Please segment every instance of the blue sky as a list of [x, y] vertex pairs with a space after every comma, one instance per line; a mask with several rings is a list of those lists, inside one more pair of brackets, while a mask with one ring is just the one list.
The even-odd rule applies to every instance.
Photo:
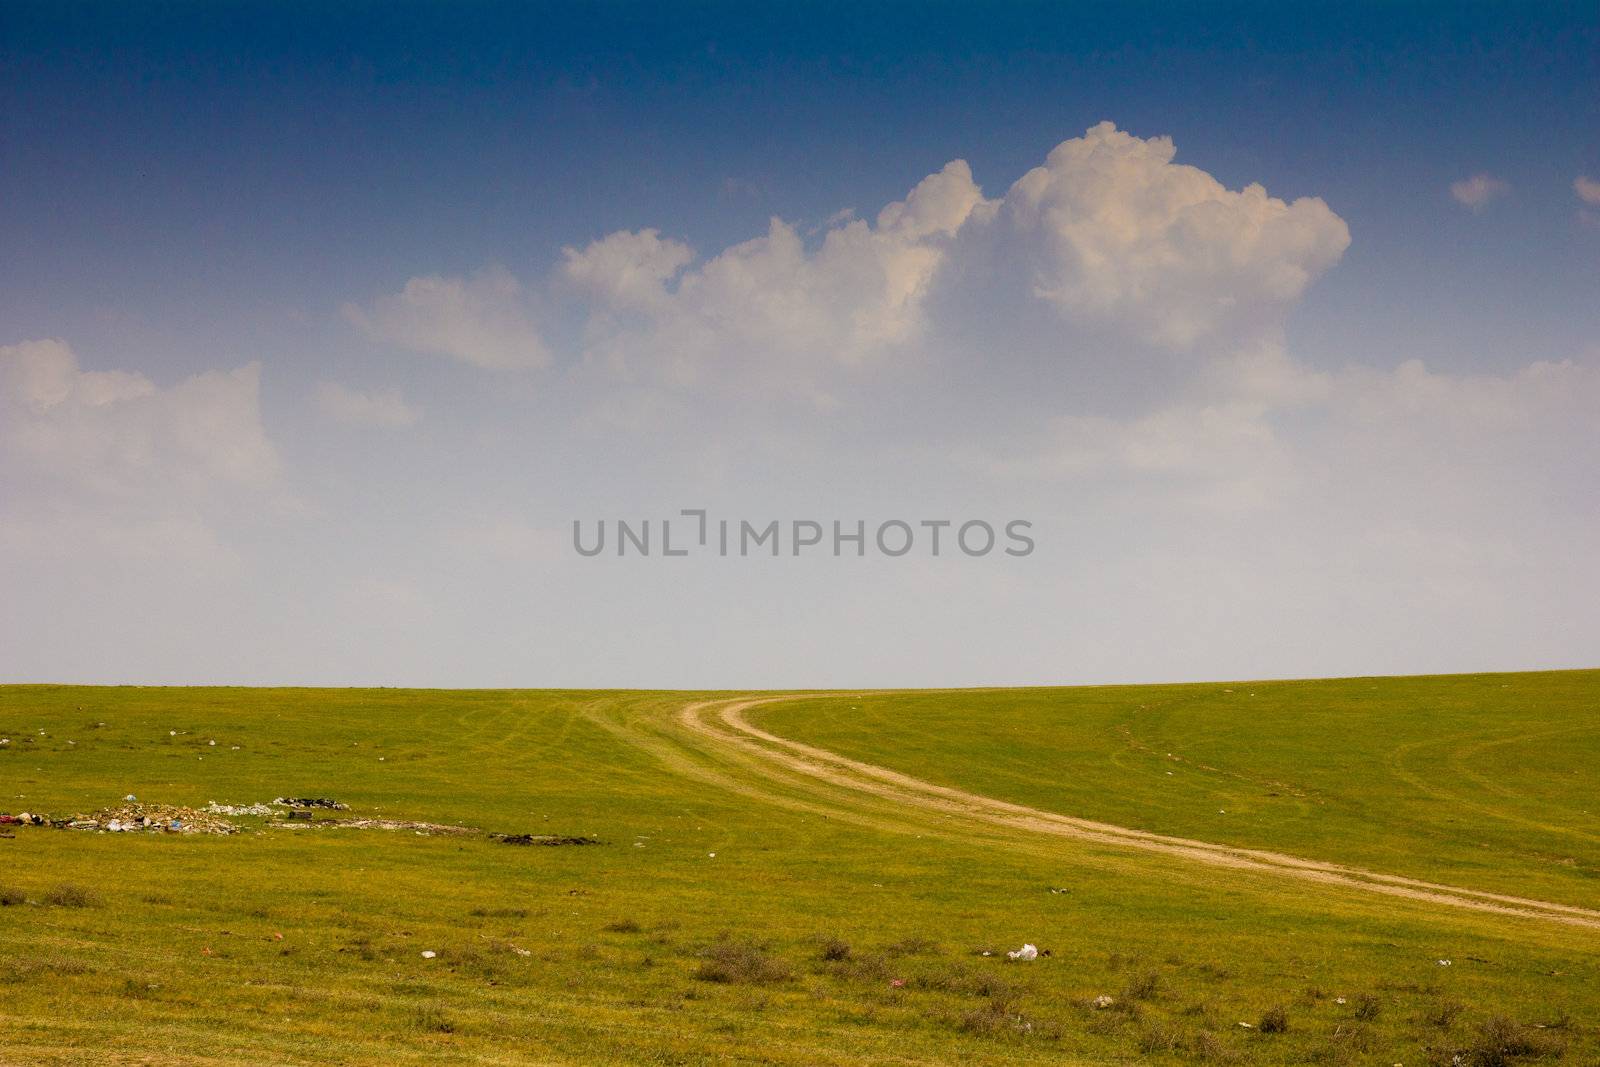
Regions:
[[[116, 6], [10, 4], [0, 16], [0, 347], [54, 340], [69, 350], [73, 372], [140, 375], [116, 400], [30, 401], [59, 350], [14, 351], [12, 438], [0, 457], [14, 602], [57, 624], [7, 620], [8, 678], [562, 684], [930, 684], [1555, 665], [1578, 660], [1596, 570], [1569, 548], [1595, 533], [1591, 374], [1600, 357], [1600, 225], [1573, 183], [1600, 176], [1600, 19], [1592, 5], [967, 6], [553, 5]], [[1160, 138], [1231, 194], [1256, 182], [1284, 203], [1315, 197], [1338, 223], [1307, 222], [1306, 282], [1282, 298], [1267, 275], [1216, 267], [1239, 243], [1166, 248], [1186, 266], [1092, 309], [1098, 282], [1075, 273], [1056, 301], [998, 294], [997, 276], [1038, 249], [1002, 247], [982, 208], [926, 245], [937, 258], [879, 352], [849, 354], [832, 315], [860, 318], [820, 258], [803, 267], [818, 363], [717, 306], [680, 300], [680, 273], [644, 308], [619, 304], [614, 277], [587, 291], [562, 264], [608, 235], [656, 230], [691, 275], [782, 219], [816, 258], [847, 208], [867, 221], [955, 159], [992, 203], [1058, 146], [1108, 120], [1140, 145]], [[700, 498], [766, 514], [1003, 510], [1058, 518], [1032, 571], [935, 572], [908, 628], [903, 574], [766, 570], [762, 590], [854, 618], [818, 638], [815, 617], [760, 620], [771, 641], [747, 641], [746, 569], [695, 571], [706, 621], [676, 628], [661, 613], [682, 579], [656, 571], [582, 569], [560, 540], [571, 517], [658, 512]], [[412, 279], [490, 279], [479, 323], [393, 320]], [[1305, 400], [1264, 400], [1213, 384], [1265, 346]], [[371, 604], [397, 603], [415, 616], [343, 645], [304, 631], [305, 618], [358, 617]], [[1395, 559], [1450, 559], [1460, 601], [1393, 585]], [[1151, 341], [1200, 302], [1248, 309], [1248, 321]], [[469, 347], [510, 330], [544, 354], [508, 370]], [[161, 442], [189, 414], [203, 427], [250, 422], [246, 440]], [[156, 589], [177, 604], [168, 626], [126, 639]], [[132, 559], [85, 528], [142, 530], [155, 547]], [[1551, 589], [1574, 600], [1462, 622], [1462, 604], [1550, 603]], [[793, 276], [761, 275], [741, 300], [795, 299]], [[184, 383], [252, 365], [254, 384], [185, 390]], [[863, 632], [910, 632], [876, 659], [861, 652]], [[1397, 647], [1420, 613], [1441, 627], [1421, 648]], [[1225, 481], [1251, 502], [1218, 518], [1214, 490]], [[958, 638], [976, 612], [1010, 620], [985, 636]], [[1539, 363], [1572, 365], [1556, 386], [1526, 384]], [[461, 545], [515, 540], [515, 563]], [[1485, 199], [1465, 205], [1450, 189], [1480, 174]], [[1196, 569], [1227, 577], [1193, 586], [1158, 579]], [[1314, 601], [1292, 645], [1273, 634]], [[216, 616], [231, 624], [198, 634], [177, 620]], [[1146, 456], [1182, 452], [1151, 484]], [[1191, 615], [1215, 638], [1168, 629]], [[1394, 617], [1363, 638], [1352, 620]], [[1372, 585], [1340, 609], [1353, 576]], [[1068, 203], [1084, 173], [1059, 174]], [[1418, 427], [1425, 408], [1451, 425]]]

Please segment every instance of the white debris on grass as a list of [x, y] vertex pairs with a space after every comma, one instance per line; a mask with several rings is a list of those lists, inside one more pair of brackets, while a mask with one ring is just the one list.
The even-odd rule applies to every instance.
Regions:
[[425, 959], [431, 959], [436, 958], [437, 954], [434, 950], [425, 950], [421, 952], [421, 957]]
[[1105, 1009], [1111, 1007], [1115, 1003], [1114, 998], [1106, 994], [1102, 994], [1095, 997], [1092, 1003], [1096, 1009]]
[[1006, 952], [1008, 959], [1029, 961], [1037, 958], [1039, 953], [1035, 945], [1026, 942], [1020, 949]]
[[218, 815], [268, 817], [278, 814], [270, 806], [265, 804], [232, 805], [220, 804], [210, 801], [204, 810], [208, 813]]

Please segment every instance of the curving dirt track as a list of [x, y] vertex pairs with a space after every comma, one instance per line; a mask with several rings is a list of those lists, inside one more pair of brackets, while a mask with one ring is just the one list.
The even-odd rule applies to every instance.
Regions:
[[803, 694], [697, 702], [682, 708], [678, 723], [709, 746], [752, 755], [775, 771], [802, 775], [833, 790], [873, 797], [943, 816], [1026, 833], [1077, 839], [1122, 848], [1160, 853], [1213, 866], [1263, 873], [1454, 908], [1461, 908], [1600, 930], [1600, 910], [1457, 887], [1278, 853], [1164, 835], [1058, 814], [937, 785], [772, 734], [750, 723], [743, 713], [757, 705], [804, 698]]

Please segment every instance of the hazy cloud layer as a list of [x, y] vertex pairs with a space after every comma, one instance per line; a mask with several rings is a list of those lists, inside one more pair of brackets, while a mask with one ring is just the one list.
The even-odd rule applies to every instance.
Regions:
[[[291, 401], [263, 417], [259, 366], [205, 372], [164, 386], [133, 370], [86, 371], [65, 342], [41, 339], [0, 348], [0, 572], [40, 613], [68, 586], [87, 604], [110, 589], [124, 627], [132, 604], [160, 589], [188, 590], [188, 609], [111, 661], [133, 669], [145, 654], [173, 667], [177, 635], [213, 651], [210, 678], [482, 684], [800, 685], [1004, 683], [1483, 668], [1581, 661], [1600, 597], [1600, 569], [1582, 547], [1600, 540], [1600, 375], [1589, 352], [1510, 352], [1497, 370], [1464, 374], [1400, 349], [1365, 347], [1313, 365], [1294, 350], [1287, 320], [1351, 244], [1346, 221], [1318, 197], [1283, 199], [1254, 183], [1235, 190], [1179, 159], [1169, 138], [1138, 138], [1105, 122], [1053, 148], [1040, 165], [986, 193], [965, 161], [952, 161], [876, 212], [840, 213], [816, 225], [777, 218], [742, 242], [700, 252], [661, 225], [601, 235], [529, 270], [412, 278], [388, 295], [355, 294], [342, 316], [372, 342], [366, 363], [273, 382]], [[740, 518], [1031, 518], [1041, 549], [1020, 561], [848, 563], [580, 559], [566, 547], [571, 518], [657, 517], [708, 504]], [[396, 429], [417, 425], [425, 401], [427, 426], [356, 451], [328, 423]], [[1451, 187], [1455, 201], [1479, 210], [1505, 188], [1481, 175]], [[56, 656], [70, 641], [0, 632]]]
[[408, 403], [397, 388], [388, 388], [366, 391], [354, 389], [335, 382], [319, 382], [312, 399], [320, 413], [330, 420], [348, 425], [399, 428], [413, 425], [421, 419], [421, 409]]
[[136, 371], [83, 371], [73, 350], [60, 340], [40, 340], [0, 347], [0, 445], [7, 466], [24, 483], [52, 491], [71, 485], [110, 496], [126, 497], [172, 490], [203, 490], [219, 484], [261, 487], [276, 478], [280, 462], [264, 431], [259, 411], [260, 364], [196, 375], [163, 390]]

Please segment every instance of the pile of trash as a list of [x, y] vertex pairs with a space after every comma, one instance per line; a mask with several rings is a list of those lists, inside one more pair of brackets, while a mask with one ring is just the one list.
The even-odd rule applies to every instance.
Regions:
[[[0, 813], [0, 827], [34, 826], [116, 833], [143, 832], [233, 834], [241, 831], [229, 818], [248, 817], [266, 819], [265, 827], [281, 829], [340, 829], [410, 831], [420, 835], [468, 835], [481, 833], [477, 828], [419, 821], [373, 818], [313, 817], [316, 810], [349, 811], [348, 805], [329, 798], [277, 798], [270, 803], [220, 804], [212, 800], [202, 809], [173, 805], [140, 803], [131, 793], [119, 804], [93, 813], [62, 818], [24, 812], [15, 815]], [[565, 845], [599, 843], [588, 838], [523, 835], [494, 835], [499, 839], [513, 844]]]
[[209, 811], [176, 805], [139, 803], [135, 801], [124, 801], [121, 805], [105, 808], [89, 816], [78, 815], [66, 820], [51, 820], [51, 825], [71, 829], [111, 832], [134, 832], [153, 831], [179, 833], [230, 834], [238, 832], [238, 827]]
[[273, 808], [266, 804], [232, 805], [219, 804], [211, 800], [204, 809], [208, 814], [230, 816], [272, 817], [278, 814]]
[[293, 798], [279, 797], [272, 801], [273, 805], [297, 809], [311, 809], [348, 810], [348, 805], [329, 798]]
[[15, 815], [0, 813], [0, 826], [41, 825], [45, 825], [48, 821], [45, 816], [23, 812]]

